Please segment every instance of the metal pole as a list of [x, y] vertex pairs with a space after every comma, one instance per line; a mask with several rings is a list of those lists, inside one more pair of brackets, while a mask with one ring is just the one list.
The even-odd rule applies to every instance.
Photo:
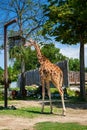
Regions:
[[5, 84], [4, 90], [5, 88], [4, 93], [4, 99], [5, 103], [4, 101], [4, 107], [7, 108], [7, 95], [8, 81], [8, 76], [7, 63], [7, 26], [4, 26], [4, 86]]
[[12, 24], [18, 21], [16, 20], [18, 19], [15, 19], [9, 22], [4, 25], [4, 107], [7, 108], [8, 104], [7, 100], [8, 94], [7, 90], [9, 86], [8, 79], [8, 75], [7, 62], [7, 27]]

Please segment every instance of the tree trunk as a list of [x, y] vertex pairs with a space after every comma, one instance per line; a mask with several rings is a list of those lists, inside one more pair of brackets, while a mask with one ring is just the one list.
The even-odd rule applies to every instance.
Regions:
[[[21, 55], [21, 79], [20, 92], [22, 98], [24, 98], [26, 96], [25, 83], [25, 62], [23, 57]], [[24, 37], [23, 36], [22, 22], [22, 16], [20, 14], [19, 21], [19, 28], [20, 36]], [[22, 46], [22, 45], [21, 44], [21, 46]]]
[[85, 99], [85, 71], [84, 58], [84, 45], [83, 40], [81, 35], [80, 38], [80, 97], [83, 99]]
[[22, 58], [21, 65], [21, 79], [20, 92], [22, 98], [24, 98], [26, 96], [25, 83], [25, 63], [23, 59]]

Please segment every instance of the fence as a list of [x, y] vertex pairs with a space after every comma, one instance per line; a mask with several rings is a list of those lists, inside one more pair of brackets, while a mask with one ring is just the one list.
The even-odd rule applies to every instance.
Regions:
[[[80, 72], [70, 71], [69, 72], [69, 83], [70, 85], [75, 84], [75, 85], [80, 84]], [[85, 73], [85, 82], [87, 82], [87, 73]]]
[[[34, 84], [39, 85], [40, 83], [40, 79], [39, 70], [37, 69], [33, 70], [32, 70], [25, 72], [25, 85], [30, 85]], [[66, 59], [65, 61], [59, 62], [56, 64], [58, 66], [62, 69], [64, 77], [63, 76], [64, 82], [64, 86], [68, 87], [67, 86], [69, 85], [68, 74], [68, 62]], [[20, 88], [21, 80], [21, 74], [18, 78], [18, 85]]]

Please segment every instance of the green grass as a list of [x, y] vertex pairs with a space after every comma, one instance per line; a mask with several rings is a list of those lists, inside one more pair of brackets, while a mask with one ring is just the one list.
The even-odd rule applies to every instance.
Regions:
[[[28, 108], [25, 107], [19, 108], [15, 110], [11, 109], [12, 108], [6, 109], [4, 107], [4, 110], [1, 106], [0, 109], [0, 115], [7, 115], [11, 116], [22, 117], [27, 118], [25, 117], [29, 118], [33, 118], [43, 115], [41, 116], [47, 116], [45, 115], [50, 116], [50, 108], [49, 107], [45, 107], [44, 113], [42, 115], [41, 110], [41, 107], [28, 107], [30, 108], [26, 107]], [[55, 107], [54, 111], [56, 112], [57, 110]], [[59, 111], [60, 111], [60, 110], [59, 109]]]
[[76, 123], [60, 123], [46, 122], [42, 122], [44, 123], [40, 123], [36, 124], [35, 129], [36, 130], [87, 130], [87, 126], [80, 125]]
[[25, 86], [26, 90], [31, 91], [36, 91], [38, 89], [34, 86]]
[[53, 87], [54, 88], [50, 87], [51, 94], [52, 93], [58, 93], [58, 89]]
[[0, 111], [0, 115], [11, 115], [19, 117], [25, 117], [32, 118], [36, 117], [40, 115], [40, 108], [38, 107], [30, 107], [28, 108], [19, 108], [15, 110], [9, 109], [1, 109]]

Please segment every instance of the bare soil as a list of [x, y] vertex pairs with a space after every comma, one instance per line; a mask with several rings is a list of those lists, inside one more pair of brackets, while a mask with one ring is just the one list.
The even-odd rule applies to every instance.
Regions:
[[[0, 117], [0, 130], [34, 130], [34, 126], [36, 123], [49, 121], [52, 122], [75, 122], [79, 123], [83, 125], [87, 125], [87, 103], [80, 103], [76, 104], [66, 103], [66, 109], [67, 111], [66, 116], [62, 116], [61, 113], [57, 113], [49, 114], [49, 116], [45, 115], [43, 115], [45, 116], [41, 115], [39, 117], [31, 119], [32, 118], [25, 118], [12, 116], [2, 115]], [[41, 101], [16, 101], [12, 102], [14, 101], [11, 102], [14, 103], [14, 106], [19, 107], [19, 108], [22, 107], [36, 106], [40, 106], [41, 108]], [[55, 105], [55, 104], [56, 103], [52, 104]], [[60, 105], [59, 107], [61, 107]]]

